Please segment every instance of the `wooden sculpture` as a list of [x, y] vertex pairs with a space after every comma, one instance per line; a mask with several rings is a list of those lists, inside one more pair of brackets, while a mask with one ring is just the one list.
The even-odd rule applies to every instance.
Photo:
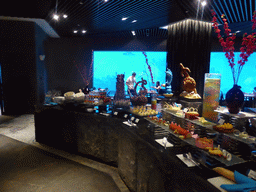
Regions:
[[189, 73], [191, 72], [189, 68], [188, 67], [184, 67], [182, 63], [180, 63], [181, 71], [181, 76], [184, 77], [185, 77], [183, 81], [182, 86], [183, 90], [187, 92], [188, 93], [195, 92], [193, 93], [197, 94], [196, 85], [196, 81], [191, 77], [190, 77]]

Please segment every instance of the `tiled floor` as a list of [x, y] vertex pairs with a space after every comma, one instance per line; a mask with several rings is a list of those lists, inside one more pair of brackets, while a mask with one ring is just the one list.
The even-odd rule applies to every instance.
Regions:
[[[94, 181], [92, 186], [91, 184], [89, 189], [84, 189], [83, 191], [87, 191], [94, 192], [98, 191], [102, 192], [109, 191], [109, 189], [103, 190], [99, 186], [102, 182], [104, 185], [104, 182], [100, 176], [94, 176], [102, 172], [110, 176], [121, 192], [130, 192], [126, 186], [121, 179], [116, 168], [87, 158], [72, 154], [59, 150], [40, 144], [35, 141], [34, 114], [27, 114], [19, 116], [3, 116], [5, 115], [0, 116], [0, 134], [4, 135], [8, 137], [24, 143], [41, 149], [68, 159], [76, 162], [80, 164], [93, 169], [88, 169], [88, 174], [86, 174], [90, 179]], [[67, 188], [69, 189], [63, 189], [60, 191], [80, 191], [73, 189]], [[47, 191], [59, 191], [59, 189], [50, 188], [52, 189], [47, 189]], [[92, 170], [98, 170], [93, 175]], [[96, 181], [95, 178], [100, 178], [99, 181]], [[34, 191], [41, 191], [36, 189]], [[104, 181], [108, 183], [108, 180]], [[112, 188], [112, 192], [114, 192]], [[1, 141], [0, 144], [1, 146]]]

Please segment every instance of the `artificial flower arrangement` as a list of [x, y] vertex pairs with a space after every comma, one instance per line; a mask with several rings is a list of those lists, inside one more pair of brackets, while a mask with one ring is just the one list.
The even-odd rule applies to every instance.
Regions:
[[[234, 53], [235, 50], [234, 45], [234, 41], [236, 38], [236, 34], [231, 32], [224, 14], [223, 13], [221, 17], [224, 23], [224, 33], [227, 35], [226, 40], [222, 37], [220, 33], [221, 31], [218, 26], [219, 25], [217, 21], [216, 14], [212, 9], [212, 12], [213, 20], [212, 20], [215, 33], [216, 33], [220, 43], [223, 48], [223, 52], [225, 52], [225, 55], [228, 60], [230, 66], [232, 71], [233, 78], [234, 84], [237, 84], [238, 82], [239, 77], [243, 67], [246, 61], [248, 61], [248, 57], [253, 53], [256, 48], [256, 43], [255, 45], [256, 37], [256, 33], [249, 34], [245, 33], [244, 33], [242, 41], [242, 47], [240, 48], [241, 54], [238, 56], [240, 56], [240, 60], [238, 62], [238, 67], [236, 72], [235, 68]], [[252, 29], [253, 31], [256, 27], [256, 11], [254, 11], [253, 15], [252, 24], [253, 22]]]

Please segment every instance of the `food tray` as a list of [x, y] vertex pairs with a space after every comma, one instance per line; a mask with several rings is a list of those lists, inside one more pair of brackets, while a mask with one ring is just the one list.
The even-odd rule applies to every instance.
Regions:
[[[195, 145], [200, 148], [203, 149], [205, 149], [207, 147], [213, 148], [213, 140], [211, 139], [207, 139], [207, 141], [203, 141], [207, 138], [198, 138], [200, 137], [196, 138], [196, 140]], [[209, 141], [211, 142], [206, 142]]]
[[213, 129], [214, 129], [219, 132], [224, 133], [233, 133], [234, 132], [234, 128], [230, 129], [224, 129], [220, 127], [214, 126], [213, 125]]

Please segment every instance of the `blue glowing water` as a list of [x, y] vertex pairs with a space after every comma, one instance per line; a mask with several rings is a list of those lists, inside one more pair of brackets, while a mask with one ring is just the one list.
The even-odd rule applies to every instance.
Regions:
[[[116, 80], [117, 74], [125, 74], [124, 81], [130, 76], [131, 76], [132, 72], [136, 72], [136, 77], [137, 83], [141, 78], [146, 79], [148, 83], [146, 87], [148, 89], [152, 89], [149, 87], [153, 86], [150, 74], [148, 67], [146, 63], [146, 58], [141, 51], [94, 51], [94, 66], [93, 85], [96, 89], [100, 88], [104, 89], [107, 88], [111, 91], [116, 91]], [[151, 67], [153, 75], [153, 82], [160, 81], [160, 85], [161, 84], [165, 83], [165, 79], [166, 77], [165, 73], [166, 69], [166, 60], [167, 52], [145, 52], [147, 56], [148, 63]], [[125, 90], [127, 90], [127, 86], [125, 84]]]
[[[220, 73], [221, 75], [221, 88], [220, 86], [221, 91], [224, 95], [226, 94], [228, 90], [232, 88], [234, 83], [232, 73], [228, 61], [223, 52], [211, 52], [210, 65], [210, 73]], [[241, 87], [241, 90], [246, 93], [252, 93], [254, 88], [255, 86], [256, 88], [256, 80], [255, 76], [256, 72], [256, 64], [255, 66], [256, 58], [256, 54], [253, 53], [248, 59], [248, 60], [245, 64], [240, 75], [238, 83]], [[235, 52], [235, 64], [237, 63], [237, 62], [240, 58], [239, 56], [240, 52]], [[237, 67], [238, 65], [234, 65]]]

